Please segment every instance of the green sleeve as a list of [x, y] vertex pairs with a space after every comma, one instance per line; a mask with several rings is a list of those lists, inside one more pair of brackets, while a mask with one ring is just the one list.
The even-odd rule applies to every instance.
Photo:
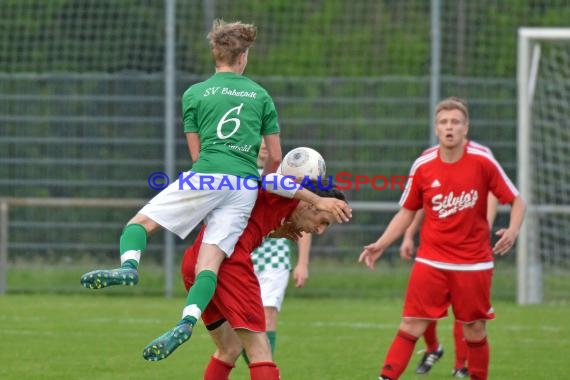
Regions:
[[196, 103], [189, 89], [184, 93], [182, 103], [182, 109], [183, 125], [185, 133], [192, 132], [198, 133], [199, 131], [197, 122], [196, 117]]
[[266, 95], [266, 100], [264, 106], [264, 110], [263, 123], [261, 131], [261, 135], [266, 135], [280, 133], [280, 130], [278, 122], [278, 115], [274, 103], [272, 99], [269, 95]]

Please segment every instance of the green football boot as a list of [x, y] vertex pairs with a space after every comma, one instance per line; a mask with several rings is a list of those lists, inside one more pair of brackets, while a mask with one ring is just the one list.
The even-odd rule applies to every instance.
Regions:
[[164, 359], [170, 355], [170, 354], [191, 337], [193, 327], [191, 323], [183, 319], [173, 328], [147, 345], [143, 351], [143, 358], [149, 361], [156, 361]]
[[138, 283], [138, 273], [136, 269], [119, 267], [121, 268], [102, 270], [95, 270], [84, 274], [81, 278], [81, 283], [84, 287], [92, 289], [99, 289], [115, 285], [122, 285], [133, 286]]

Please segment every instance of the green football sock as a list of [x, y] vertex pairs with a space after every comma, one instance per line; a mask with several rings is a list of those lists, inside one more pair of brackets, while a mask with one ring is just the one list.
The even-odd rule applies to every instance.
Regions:
[[144, 227], [139, 224], [129, 224], [124, 228], [120, 238], [121, 267], [131, 268], [135, 269], [138, 267], [141, 253], [146, 249], [147, 241], [147, 233]]
[[203, 270], [197, 275], [194, 283], [189, 290], [186, 302], [186, 306], [183, 312], [183, 318], [190, 321], [194, 325], [200, 317], [203, 311], [212, 299], [216, 289], [217, 279], [217, 275], [213, 272], [209, 270]]
[[274, 355], [276, 344], [276, 331], [266, 331], [266, 334], [268, 338], [270, 344], [272, 356]]

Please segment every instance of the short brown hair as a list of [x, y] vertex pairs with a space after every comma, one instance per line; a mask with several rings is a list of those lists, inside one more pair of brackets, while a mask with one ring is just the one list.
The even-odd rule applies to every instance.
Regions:
[[235, 63], [239, 54], [246, 52], [248, 48], [252, 45], [256, 38], [257, 34], [257, 28], [251, 24], [246, 24], [239, 22], [226, 23], [222, 19], [218, 19], [213, 22], [212, 30], [207, 35], [212, 51], [212, 55], [216, 63], [220, 62], [232, 65]]
[[436, 119], [439, 112], [444, 111], [454, 110], [458, 110], [462, 112], [467, 122], [469, 121], [469, 115], [467, 103], [464, 99], [457, 97], [450, 97], [443, 100], [438, 103], [435, 110]]

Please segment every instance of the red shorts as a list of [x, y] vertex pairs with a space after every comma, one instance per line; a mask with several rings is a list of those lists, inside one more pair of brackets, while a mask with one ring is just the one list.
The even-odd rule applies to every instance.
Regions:
[[458, 271], [439, 269], [420, 262], [415, 262], [410, 275], [403, 312], [404, 317], [428, 319], [438, 319], [447, 316], [449, 306], [451, 305], [456, 319], [461, 322], [468, 323], [480, 320], [492, 320], [495, 316], [490, 301], [492, 278], [493, 270], [463, 271]]
[[[256, 332], [266, 332], [265, 319], [259, 284], [255, 275], [249, 252], [245, 253], [237, 248], [230, 258], [225, 259], [218, 272], [216, 291], [211, 301], [202, 314], [201, 318], [207, 326], [224, 319], [234, 328], [242, 328]], [[187, 291], [195, 281], [195, 270], [200, 244], [196, 244], [186, 250], [181, 265], [182, 275]]]

